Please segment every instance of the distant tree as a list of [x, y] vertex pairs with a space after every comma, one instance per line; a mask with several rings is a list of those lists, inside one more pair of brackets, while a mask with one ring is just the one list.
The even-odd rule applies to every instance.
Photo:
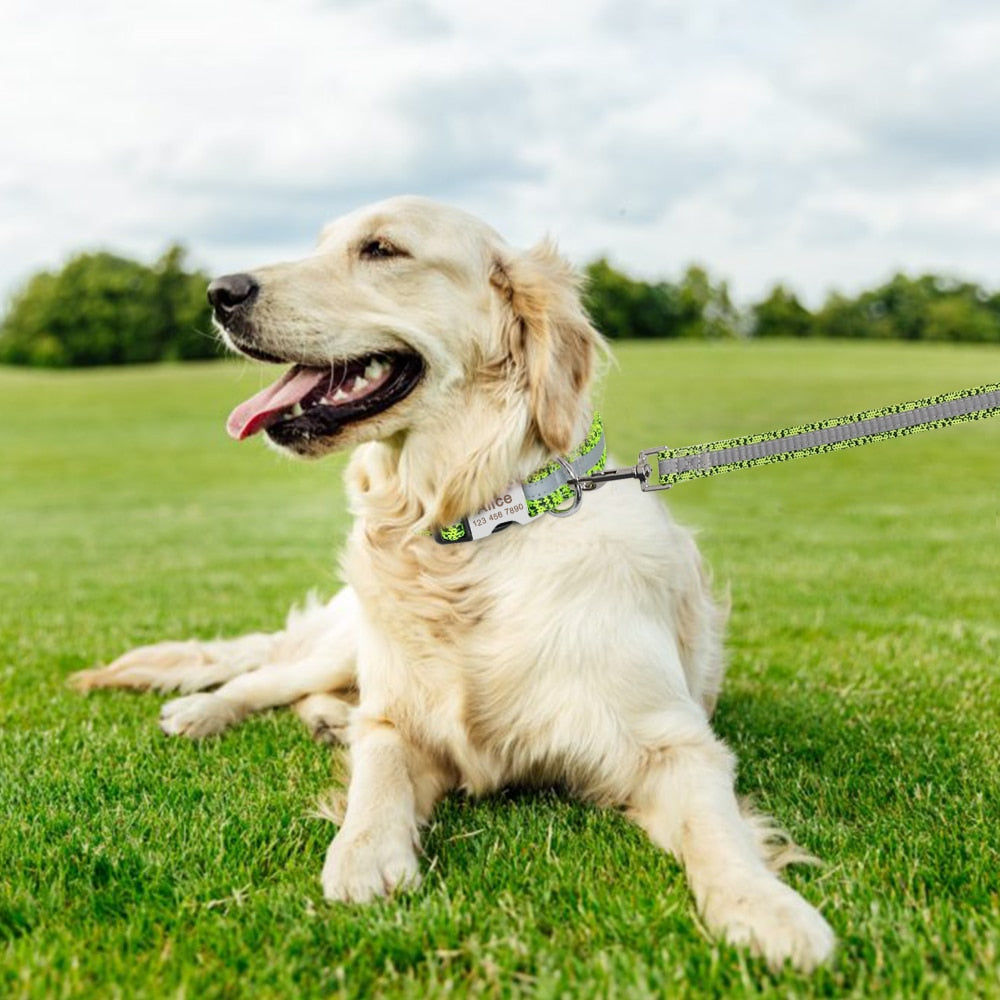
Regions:
[[814, 328], [817, 336], [829, 338], [864, 338], [870, 335], [870, 326], [856, 302], [837, 292], [833, 292], [829, 295], [824, 304], [814, 317]]
[[838, 294], [831, 295], [815, 317], [815, 327], [818, 335], [832, 337], [865, 337], [875, 339], [936, 340], [1000, 342], [1000, 296], [987, 294], [977, 285], [928, 274], [913, 278], [898, 273], [885, 284], [862, 292], [853, 300]]
[[651, 283], [633, 278], [616, 269], [602, 258], [587, 265], [585, 272], [584, 304], [595, 326], [609, 339], [731, 336], [737, 328], [738, 314], [733, 306], [725, 282], [714, 283], [702, 267], [690, 266], [679, 285], [663, 281]]
[[1000, 316], [989, 309], [984, 304], [966, 295], [952, 295], [932, 301], [928, 306], [924, 335], [927, 340], [938, 341], [1000, 342]]
[[756, 337], [807, 337], [815, 334], [813, 314], [801, 304], [795, 293], [778, 283], [773, 288], [767, 298], [751, 306], [751, 334]]
[[594, 326], [608, 339], [618, 339], [631, 336], [632, 290], [633, 282], [626, 275], [612, 267], [604, 257], [588, 264], [585, 269], [585, 283], [583, 291], [583, 303]]
[[696, 338], [716, 339], [737, 335], [740, 325], [740, 317], [732, 302], [726, 281], [714, 282], [705, 268], [700, 265], [689, 265], [678, 288], [678, 294], [681, 316], [681, 336]]
[[107, 252], [83, 253], [71, 258], [59, 273], [41, 272], [30, 279], [14, 298], [0, 326], [0, 362], [49, 367], [108, 365], [218, 356], [219, 349], [211, 332], [210, 310], [205, 299], [206, 275], [184, 270], [184, 249], [172, 245], [152, 267]]
[[929, 305], [936, 295], [935, 279], [930, 277], [912, 279], [902, 274], [896, 274], [888, 283], [873, 290], [860, 294], [858, 302], [870, 323], [871, 335], [879, 339], [894, 339], [919, 340], [924, 338]]
[[609, 339], [677, 337], [677, 309], [670, 287], [663, 283], [656, 285], [632, 278], [612, 266], [604, 257], [588, 264], [585, 269], [584, 304], [595, 326]]
[[182, 360], [217, 357], [223, 352], [212, 328], [210, 308], [207, 303], [206, 290], [210, 276], [198, 271], [190, 272], [185, 269], [185, 249], [176, 244], [170, 246], [152, 269], [157, 276], [157, 300], [160, 304], [161, 338], [164, 360]]

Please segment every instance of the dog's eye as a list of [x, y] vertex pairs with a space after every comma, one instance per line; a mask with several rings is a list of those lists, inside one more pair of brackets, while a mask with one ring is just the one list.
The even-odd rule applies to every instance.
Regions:
[[389, 241], [381, 238], [376, 238], [365, 241], [361, 246], [360, 251], [360, 256], [364, 259], [381, 259], [402, 256], [406, 256], [405, 252], [401, 250]]

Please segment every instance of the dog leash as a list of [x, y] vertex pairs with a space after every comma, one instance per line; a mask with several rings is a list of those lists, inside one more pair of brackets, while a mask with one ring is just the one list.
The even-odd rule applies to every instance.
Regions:
[[849, 448], [995, 415], [1000, 413], [1000, 387], [1000, 383], [959, 391], [796, 427], [680, 448], [657, 448], [641, 451], [636, 467], [622, 470], [607, 470], [591, 476], [577, 477], [581, 491], [594, 488], [602, 482], [623, 478], [637, 478], [643, 490], [668, 489], [678, 483], [726, 472]]
[[[635, 466], [605, 470], [606, 448], [601, 418], [595, 413], [588, 437], [572, 454], [556, 458], [521, 484], [513, 484], [485, 508], [456, 524], [433, 531], [433, 538], [443, 544], [476, 540], [516, 523], [526, 523], [542, 512], [566, 517], [577, 511], [585, 493], [609, 482], [636, 479], [643, 491], [664, 490], [684, 481], [839, 450], [1000, 414], [1000, 382], [786, 429], [678, 448], [654, 448], [641, 451]], [[570, 507], [560, 506], [570, 500]]]

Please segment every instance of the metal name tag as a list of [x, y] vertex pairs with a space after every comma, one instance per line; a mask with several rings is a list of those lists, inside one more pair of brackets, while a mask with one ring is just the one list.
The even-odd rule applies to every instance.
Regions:
[[493, 534], [499, 527], [514, 523], [527, 523], [531, 520], [523, 488], [519, 482], [508, 486], [485, 506], [468, 517], [469, 530], [474, 541]]

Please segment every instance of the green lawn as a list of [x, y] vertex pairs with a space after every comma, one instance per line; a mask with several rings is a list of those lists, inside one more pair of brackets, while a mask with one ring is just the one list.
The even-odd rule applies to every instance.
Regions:
[[[679, 486], [668, 498], [678, 517], [698, 527], [719, 584], [732, 586], [731, 666], [716, 724], [741, 759], [740, 783], [828, 865], [791, 872], [792, 883], [823, 909], [842, 942], [835, 965], [810, 977], [769, 974], [759, 961], [705, 939], [676, 866], [619, 816], [544, 793], [446, 801], [426, 836], [425, 883], [413, 896], [363, 909], [332, 908], [322, 902], [317, 878], [332, 828], [312, 814], [331, 772], [330, 751], [314, 744], [287, 711], [259, 716], [219, 739], [198, 745], [164, 738], [155, 726], [158, 698], [114, 692], [83, 698], [64, 686], [67, 674], [154, 639], [278, 627], [288, 605], [314, 587], [327, 594], [336, 586], [332, 555], [346, 528], [338, 458], [314, 465], [287, 463], [255, 442], [236, 445], [222, 431], [227, 409], [263, 382], [255, 365], [227, 364], [62, 374], [0, 370], [0, 997], [393, 997], [1000, 996], [1000, 740], [998, 574], [1000, 570], [1000, 419]], [[602, 404], [613, 450], [629, 462], [640, 447], [691, 443], [817, 419], [1000, 379], [1000, 351], [982, 348], [767, 343], [622, 346]]]

